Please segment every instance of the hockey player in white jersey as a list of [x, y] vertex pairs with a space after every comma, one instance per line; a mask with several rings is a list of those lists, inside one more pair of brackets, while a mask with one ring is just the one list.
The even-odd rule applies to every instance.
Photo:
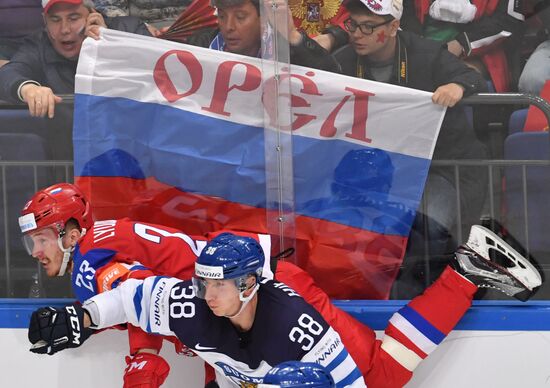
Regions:
[[[295, 360], [317, 363], [327, 368], [338, 387], [365, 387], [363, 377], [338, 335], [316, 310], [285, 284], [261, 278], [265, 258], [261, 248], [255, 240], [226, 233], [215, 238], [204, 248], [195, 265], [195, 276], [190, 282], [168, 277], [150, 277], [144, 280], [129, 279], [114, 290], [97, 295], [84, 303], [83, 308], [77, 305], [70, 306], [75, 313], [72, 320], [66, 319], [67, 327], [39, 325], [52, 333], [40, 333], [42, 338], [54, 338], [66, 328], [70, 342], [77, 341], [79, 346], [86, 338], [83, 327], [104, 328], [128, 322], [152, 333], [175, 335], [215, 369], [219, 387], [252, 386], [259, 384], [270, 369], [284, 361]], [[40, 309], [35, 318], [40, 320]]]

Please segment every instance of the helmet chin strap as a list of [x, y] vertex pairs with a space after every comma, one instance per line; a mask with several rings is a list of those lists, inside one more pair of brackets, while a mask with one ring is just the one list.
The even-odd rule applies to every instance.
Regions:
[[224, 317], [230, 318], [234, 318], [238, 316], [244, 309], [246, 305], [250, 302], [258, 290], [260, 285], [257, 282], [252, 290], [252, 291], [248, 297], [244, 297], [244, 293], [248, 290], [241, 291], [239, 294], [239, 298], [242, 303], [240, 308], [238, 312], [236, 314], [232, 315], [227, 315]]
[[[58, 246], [63, 253], [63, 258], [61, 266], [59, 271], [57, 275], [58, 276], [60, 277], [65, 275], [69, 262], [70, 261], [72, 252], [75, 250], [75, 246], [69, 246], [68, 248], [64, 248], [63, 245], [62, 239], [64, 235], [65, 234], [60, 234], [60, 235], [57, 241], [58, 245]], [[83, 228], [81, 233], [81, 237], [85, 236], [86, 230], [87, 229]]]
[[57, 275], [58, 276], [63, 276], [65, 273], [72, 253], [74, 249], [75, 248], [71, 246], [68, 248], [64, 248], [63, 245], [62, 241], [62, 237], [59, 237], [57, 241], [58, 242], [58, 246], [61, 250], [63, 253], [63, 258], [61, 266]]

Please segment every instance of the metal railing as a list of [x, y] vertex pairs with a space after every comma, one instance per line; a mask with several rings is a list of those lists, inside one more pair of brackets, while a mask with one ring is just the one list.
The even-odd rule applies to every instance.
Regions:
[[[529, 242], [528, 220], [529, 216], [527, 211], [528, 209], [527, 170], [528, 167], [550, 167], [550, 160], [436, 160], [431, 163], [437, 167], [452, 167], [454, 170], [454, 179], [457, 190], [456, 205], [459, 210], [461, 209], [460, 192], [460, 167], [486, 167], [488, 175], [488, 199], [487, 214], [491, 219], [498, 220], [498, 214], [496, 207], [496, 196], [494, 187], [496, 182], [494, 178], [504, 174], [495, 174], [495, 168], [514, 167], [521, 167], [522, 173], [523, 214], [525, 222], [525, 235], [523, 236], [527, 244], [525, 248], [528, 253], [530, 251]], [[462, 244], [465, 240], [460, 227], [462, 225], [461, 212], [459, 211], [457, 215], [457, 241]]]
[[[27, 109], [27, 104], [23, 102], [17, 102], [15, 103], [2, 100], [0, 100], [0, 110], [17, 109]], [[72, 94], [57, 94], [60, 98], [61, 96], [62, 100], [60, 103], [56, 104], [73, 105], [74, 103], [74, 95]]]
[[460, 104], [465, 105], [533, 105], [542, 110], [546, 117], [548, 125], [550, 122], [550, 103], [542, 98], [531, 94], [517, 93], [477, 93], [479, 94], [474, 94], [461, 100]]
[[[546, 116], [548, 123], [550, 123], [550, 103], [540, 97], [531, 94], [517, 93], [479, 93], [463, 98], [460, 102], [460, 104], [465, 105], [532, 105], [536, 106], [542, 110]], [[0, 109], [26, 109], [27, 105], [23, 102], [13, 103], [1, 100], [0, 101]], [[58, 96], [62, 98], [62, 102], [59, 104], [74, 104], [74, 94], [59, 94]]]
[[[547, 127], [550, 126], [550, 103], [541, 97], [536, 95], [520, 93], [480, 93], [464, 98], [460, 103], [464, 105], [524, 105], [535, 106], [541, 110], [546, 117]], [[526, 244], [525, 248], [528, 254], [530, 252], [529, 241], [527, 188], [527, 166], [550, 166], [550, 161], [546, 160], [516, 160], [515, 163], [519, 163], [522, 167], [523, 201], [523, 205], [525, 225], [525, 240]], [[496, 218], [492, 183], [493, 177], [494, 167], [510, 166], [510, 161], [504, 160], [490, 160], [483, 163], [488, 167], [489, 180], [489, 208], [491, 220]], [[434, 161], [434, 166], [455, 165], [455, 174], [459, 173], [458, 166], [480, 165], [478, 161], [455, 161], [454, 163], [449, 161]], [[457, 236], [458, 241], [463, 241], [462, 235]], [[456, 200], [460, 202], [458, 195]], [[458, 179], [455, 181], [459, 185]], [[458, 185], [457, 191], [460, 191]]]

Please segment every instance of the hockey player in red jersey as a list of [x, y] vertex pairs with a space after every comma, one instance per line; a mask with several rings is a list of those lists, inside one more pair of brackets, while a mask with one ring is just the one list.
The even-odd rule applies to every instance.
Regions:
[[[540, 275], [532, 265], [490, 231], [475, 226], [467, 245], [458, 249], [453, 264], [455, 269], [448, 267], [438, 280], [421, 295], [394, 314], [382, 340], [377, 340], [373, 331], [346, 313], [332, 305], [326, 293], [319, 289], [308, 274], [289, 262], [279, 261], [274, 270], [276, 279], [290, 286], [319, 311], [328, 323], [338, 331], [346, 347], [355, 360], [369, 387], [401, 387], [408, 381], [419, 362], [431, 353], [453, 328], [467, 310], [478, 287], [491, 287], [499, 289], [524, 301], [541, 282]], [[99, 221], [92, 225], [89, 204], [75, 186], [63, 184], [50, 187], [37, 193], [23, 210], [20, 224], [29, 252], [41, 262], [50, 276], [55, 276], [64, 267], [72, 265], [73, 286], [79, 299], [83, 300], [97, 293], [110, 290], [129, 277], [143, 278], [153, 274], [175, 276], [182, 279], [191, 279], [196, 258], [206, 243], [205, 239], [194, 239], [174, 229], [127, 220]], [[514, 257], [514, 265], [506, 269], [488, 259], [489, 246], [505, 249], [506, 257]], [[52, 354], [67, 347], [75, 346], [70, 343], [35, 342], [32, 351]], [[241, 233], [259, 241], [267, 258], [270, 253], [270, 236]], [[270, 268], [264, 268], [264, 277], [272, 276]], [[58, 320], [69, 315], [60, 313]], [[134, 375], [134, 382], [143, 377]], [[132, 328], [131, 339], [137, 329]], [[139, 355], [146, 358], [159, 356]], [[158, 387], [163, 379], [157, 379]], [[164, 379], [168, 373], [165, 367]]]
[[[157, 225], [139, 224], [126, 219], [94, 222], [90, 204], [78, 188], [71, 184], [61, 183], [38, 191], [25, 206], [19, 221], [24, 237], [23, 241], [28, 252], [41, 263], [48, 276], [62, 276], [66, 273], [71, 273], [73, 291], [80, 302], [96, 294], [109, 290], [129, 278], [144, 278], [154, 275], [169, 275], [188, 279], [192, 275], [194, 259], [206, 242], [204, 238], [199, 241], [170, 228], [159, 229]], [[163, 383], [169, 372], [169, 366], [163, 358], [157, 355], [162, 346], [163, 337], [145, 333], [132, 325], [128, 325], [130, 356], [126, 360], [129, 367], [134, 362], [145, 362], [143, 368], [127, 368], [124, 377], [124, 387], [157, 388]], [[175, 338], [170, 338], [175, 344], [177, 352], [188, 355], [193, 354]], [[208, 366], [205, 379], [207, 383], [214, 380], [213, 370]], [[48, 348], [39, 348], [30, 349], [37, 353], [51, 353]]]
[[[382, 339], [376, 339], [374, 331], [333, 305], [324, 291], [318, 288], [308, 274], [299, 268], [289, 263], [279, 262], [275, 275], [278, 280], [291, 286], [307, 301], [320, 311], [325, 320], [338, 331], [344, 344], [354, 358], [365, 379], [367, 386], [371, 388], [386, 387], [392, 388], [403, 387], [411, 378], [414, 370], [424, 358], [434, 351], [460, 320], [471, 305], [474, 295], [479, 288], [492, 288], [523, 301], [527, 300], [542, 283], [542, 278], [538, 270], [526, 259], [495, 234], [486, 228], [475, 225], [472, 229], [467, 243], [457, 249], [451, 266], [447, 267], [436, 281], [424, 291], [422, 295], [416, 297], [392, 316]], [[509, 259], [507, 269], [489, 259], [491, 250]]]

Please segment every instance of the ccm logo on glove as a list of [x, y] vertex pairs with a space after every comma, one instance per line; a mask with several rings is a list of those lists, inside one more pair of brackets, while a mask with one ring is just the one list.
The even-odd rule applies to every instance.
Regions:
[[30, 320], [28, 334], [29, 341], [33, 344], [30, 350], [34, 353], [51, 355], [67, 348], [74, 348], [78, 347], [89, 338], [93, 331], [91, 328], [84, 328], [84, 318], [85, 312], [81, 305], [75, 303], [61, 308], [56, 308], [51, 306], [40, 308], [33, 313]]
[[67, 305], [66, 310], [70, 315], [70, 323], [73, 330], [73, 338], [72, 342], [77, 345], [81, 345], [80, 338], [80, 332], [81, 332], [78, 315], [74, 307], [75, 306], [68, 306]]

